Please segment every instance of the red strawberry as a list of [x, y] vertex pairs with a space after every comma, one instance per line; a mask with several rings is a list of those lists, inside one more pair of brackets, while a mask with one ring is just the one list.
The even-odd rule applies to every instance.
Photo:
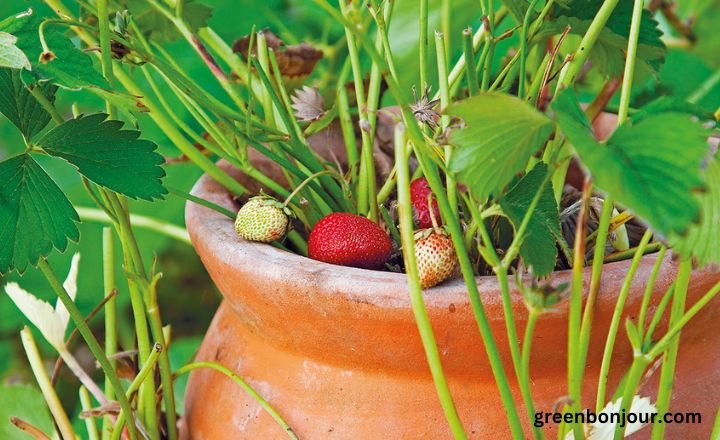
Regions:
[[316, 224], [309, 237], [308, 244], [308, 253], [310, 258], [333, 264], [369, 269], [380, 269], [391, 256], [392, 248], [392, 241], [381, 227], [365, 217], [346, 213], [332, 213], [322, 219]]
[[[413, 206], [414, 210], [416, 224], [420, 228], [429, 228], [433, 226], [430, 208], [432, 205], [432, 213], [438, 225], [442, 224], [437, 201], [430, 188], [427, 179], [423, 177], [415, 179], [411, 182], [410, 189], [411, 202]], [[433, 198], [430, 203], [429, 197]]]
[[440, 283], [455, 274], [458, 264], [457, 258], [452, 241], [444, 232], [439, 229], [428, 229], [417, 232], [415, 236], [415, 252], [420, 281], [422, 288], [430, 288]]

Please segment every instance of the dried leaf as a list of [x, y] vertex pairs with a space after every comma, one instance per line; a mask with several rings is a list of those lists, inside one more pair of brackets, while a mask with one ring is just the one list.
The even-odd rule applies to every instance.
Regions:
[[98, 417], [102, 417], [108, 415], [114, 416], [118, 416], [120, 412], [120, 405], [115, 401], [109, 401], [109, 402], [96, 408], [92, 408], [88, 410], [82, 411], [79, 415], [80, 419], [85, 419]]
[[[261, 32], [266, 39], [268, 48], [274, 50], [281, 75], [292, 78], [296, 77], [309, 75], [313, 70], [316, 64], [323, 56], [323, 52], [305, 43], [297, 45], [286, 46], [283, 41], [269, 30], [266, 29]], [[250, 41], [250, 34], [236, 41], [233, 45], [233, 51], [240, 54], [247, 60]], [[257, 49], [255, 45], [253, 48], [253, 54], [256, 54]]]
[[427, 124], [430, 128], [434, 129], [440, 116], [438, 112], [435, 109], [440, 101], [439, 99], [431, 100], [429, 99], [430, 87], [426, 85], [422, 97], [418, 98], [416, 88], [413, 86], [413, 93], [415, 101], [411, 106], [411, 110], [412, 110], [416, 120], [421, 124]]
[[34, 439], [37, 440], [50, 440], [50, 438], [41, 430], [35, 426], [28, 422], [24, 420], [14, 416], [10, 418], [10, 422], [19, 429], [23, 431]]
[[320, 119], [326, 112], [324, 109], [324, 100], [317, 89], [305, 86], [301, 89], [298, 89], [291, 98], [292, 102], [293, 102], [292, 107], [295, 111], [295, 116], [302, 121], [314, 121]]

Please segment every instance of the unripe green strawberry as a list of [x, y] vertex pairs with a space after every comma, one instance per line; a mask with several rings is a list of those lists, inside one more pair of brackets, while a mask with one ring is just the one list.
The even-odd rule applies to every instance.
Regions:
[[280, 202], [269, 196], [257, 196], [250, 199], [238, 212], [235, 222], [235, 229], [239, 236], [247, 240], [267, 243], [275, 241], [284, 237], [288, 231], [290, 223], [288, 219], [292, 216], [292, 212]]
[[458, 262], [452, 241], [440, 228], [434, 228], [418, 231], [415, 236], [415, 253], [421, 287], [424, 289], [432, 287], [440, 283], [454, 275], [458, 266]]

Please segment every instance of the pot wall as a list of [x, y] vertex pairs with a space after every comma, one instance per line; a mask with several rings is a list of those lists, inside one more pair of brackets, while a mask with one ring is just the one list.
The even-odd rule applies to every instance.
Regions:
[[[187, 208], [187, 227], [199, 255], [225, 299], [209, 329], [197, 359], [217, 361], [239, 374], [278, 410], [302, 439], [451, 438], [434, 388], [410, 306], [405, 275], [334, 266], [290, 254], [267, 245], [246, 242], [236, 237], [231, 220], [206, 208], [190, 203]], [[468, 434], [474, 438], [509, 438], [509, 430], [463, 282], [456, 280], [426, 291], [425, 300], [454, 399]], [[702, 425], [668, 425], [667, 438], [708, 438], [720, 400], [720, 345], [718, 339], [720, 301], [714, 301], [695, 317], [683, 333], [671, 410], [702, 412]], [[215, 371], [196, 371], [189, 378], [183, 432], [187, 439], [272, 439], [286, 436], [270, 417], [234, 383]], [[552, 411], [554, 403], [566, 394], [567, 303], [563, 303], [553, 312], [542, 316], [537, 324], [531, 362], [532, 391], [537, 411]], [[604, 342], [615, 301], [628, 266], [628, 261], [606, 265], [597, 305], [584, 385], [583, 408], [592, 405]], [[509, 376], [512, 368], [506, 337], [499, 289], [493, 277], [477, 278], [482, 300]], [[634, 318], [638, 312], [644, 285], [656, 257], [645, 256], [627, 301], [626, 317]], [[622, 329], [613, 358], [609, 391], [613, 390], [633, 357]], [[204, 176], [194, 188], [194, 194], [233, 210], [231, 197], [212, 180]], [[720, 276], [707, 272], [694, 273], [688, 303], [696, 301]], [[657, 280], [651, 311], [676, 274], [674, 264], [667, 258]], [[526, 314], [520, 295], [513, 293], [513, 308], [520, 336], [524, 330]], [[659, 373], [654, 373], [640, 394], [654, 396]], [[555, 283], [570, 280], [570, 274], [563, 271], [552, 276]], [[555, 437], [557, 425], [548, 425], [545, 432]], [[521, 400], [515, 381], [510, 381], [517, 400]]]

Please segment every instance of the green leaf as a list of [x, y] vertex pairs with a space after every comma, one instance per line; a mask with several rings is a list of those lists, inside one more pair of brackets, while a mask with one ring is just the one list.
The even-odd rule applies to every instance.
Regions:
[[636, 123], [648, 116], [654, 114], [671, 112], [678, 113], [683, 113], [695, 116], [702, 120], [706, 121], [712, 119], [712, 113], [707, 112], [701, 107], [673, 96], [662, 96], [645, 105], [637, 112], [631, 116], [631, 122]]
[[79, 172], [95, 183], [130, 197], [148, 200], [159, 198], [167, 192], [160, 181], [166, 174], [160, 166], [164, 161], [162, 156], [155, 152], [157, 145], [150, 141], [138, 139], [140, 132], [133, 130], [122, 130], [123, 122], [107, 119], [108, 114], [98, 113], [69, 120], [47, 132], [36, 144], [51, 155], [63, 158], [77, 167]]
[[21, 384], [14, 384], [12, 385], [0, 385], [0, 438], [7, 440], [28, 440], [28, 435], [13, 425], [10, 421], [11, 417], [17, 417], [31, 424], [50, 436], [54, 428], [53, 423], [41, 392], [33, 386]]
[[24, 272], [28, 265], [36, 265], [40, 258], [46, 257], [53, 248], [63, 251], [66, 247], [69, 239], [75, 241], [79, 240], [79, 232], [75, 222], [79, 221], [79, 217], [71, 204], [60, 189], [33, 158], [28, 153], [10, 158], [0, 164], [0, 204], [0, 244], [0, 273], [5, 273], [16, 268], [19, 272]]
[[529, 6], [528, 1], [524, 0], [501, 0], [501, 3], [508, 9], [510, 13], [518, 24], [522, 24], [524, 17]]
[[[127, 0], [126, 4], [139, 28], [142, 29], [146, 37], [157, 42], [169, 42], [178, 39], [181, 35], [175, 25], [162, 14], [157, 11], [154, 7], [144, 0]], [[191, 31], [195, 32], [201, 28], [207, 27], [208, 21], [212, 16], [213, 12], [212, 8], [202, 3], [195, 2], [194, 0], [187, 0], [184, 5], [183, 16], [184, 21]]]
[[17, 38], [17, 47], [24, 52], [32, 65], [32, 72], [42, 78], [49, 79], [62, 86], [69, 88], [74, 88], [90, 86], [108, 87], [107, 83], [101, 74], [94, 66], [91, 58], [85, 53], [76, 47], [73, 43], [64, 33], [67, 27], [55, 24], [49, 24], [44, 27], [45, 39], [50, 49], [55, 55], [55, 59], [46, 63], [39, 61], [42, 50], [38, 31], [43, 19], [30, 9], [29, 11], [0, 22], [0, 31], [12, 34]]
[[523, 170], [531, 156], [542, 147], [552, 132], [554, 125], [550, 119], [522, 100], [506, 94], [492, 93], [476, 96], [459, 102], [448, 109], [448, 114], [460, 117], [465, 121], [465, 128], [452, 130], [450, 137], [450, 144], [455, 146], [449, 166], [450, 170], [456, 177], [458, 181], [468, 186], [475, 196], [482, 200], [505, 187], [517, 173]]
[[[525, 236], [520, 248], [520, 254], [526, 266], [532, 267], [535, 275], [544, 276], [552, 272], [555, 266], [558, 251], [555, 243], [561, 232], [558, 208], [552, 190], [552, 186], [548, 184], [544, 188], [543, 192], [528, 224]], [[539, 163], [518, 182], [500, 201], [501, 208], [508, 217], [516, 229], [519, 228], [530, 205], [541, 185], [548, 171], [547, 164]]]
[[676, 236], [671, 237], [670, 242], [675, 252], [685, 256], [694, 256], [700, 265], [705, 265], [711, 263], [720, 264], [720, 231], [717, 227], [720, 223], [720, 163], [719, 159], [712, 158], [709, 163], [705, 174], [708, 191], [699, 195], [700, 209], [700, 223], [691, 225], [686, 237]]
[[[633, 2], [621, 0], [615, 8], [601, 32], [597, 41], [590, 54], [593, 64], [602, 74], [610, 76], [617, 76], [623, 71], [632, 15]], [[536, 42], [552, 34], [559, 34], [569, 25], [571, 34], [581, 36], [585, 34], [593, 19], [602, 5], [603, 0], [572, 0], [558, 7], [552, 20], [547, 22], [535, 37]], [[665, 46], [661, 39], [662, 33], [658, 28], [658, 24], [652, 17], [650, 11], [644, 10], [642, 15], [638, 43], [637, 59], [656, 73], [664, 61], [665, 53]]]
[[[0, 68], [0, 112], [18, 128], [23, 134], [28, 139], [42, 130], [51, 119], [49, 114], [29, 92], [21, 77], [21, 71], [13, 69]], [[31, 86], [38, 87], [50, 102], [54, 102], [57, 87], [46, 82]]]
[[588, 122], [580, 109], [573, 91], [567, 91], [556, 97], [553, 107], [564, 135], [571, 142], [583, 163], [589, 170], [595, 184], [649, 223], [655, 231], [665, 235], [674, 234], [683, 235], [699, 213], [699, 205], [694, 193], [704, 188], [701, 165], [709, 150], [706, 140], [709, 133], [700, 124], [693, 122], [689, 115], [671, 112], [652, 114], [633, 124], [628, 122], [619, 127], [604, 144], [593, 139]]
[[16, 69], [31, 69], [30, 63], [26, 55], [16, 45], [17, 38], [9, 33], [0, 32], [0, 67]]

